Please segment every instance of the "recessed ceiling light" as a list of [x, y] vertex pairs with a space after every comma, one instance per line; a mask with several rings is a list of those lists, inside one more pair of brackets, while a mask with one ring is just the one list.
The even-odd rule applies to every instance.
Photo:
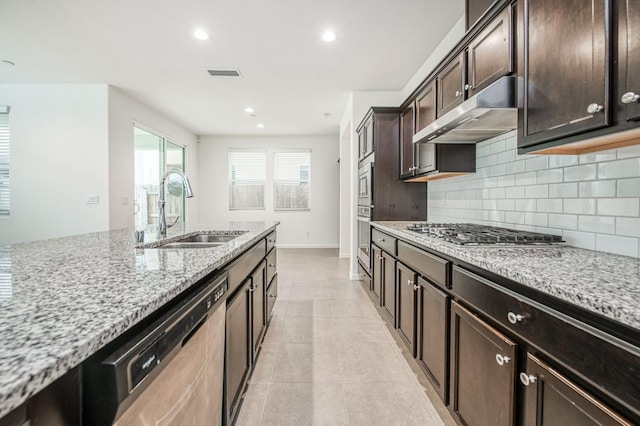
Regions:
[[336, 32], [330, 31], [332, 30], [328, 30], [324, 32], [322, 36], [322, 40], [326, 42], [331, 42], [335, 41], [337, 37], [335, 33]]
[[264, 128], [264, 124], [260, 123], [255, 127], [260, 128]]
[[243, 110], [247, 113], [253, 113], [254, 111], [255, 110], [251, 107], [247, 107]]
[[205, 41], [209, 39], [209, 37], [208, 33], [203, 30], [199, 29], [193, 32], [193, 35], [196, 39]]

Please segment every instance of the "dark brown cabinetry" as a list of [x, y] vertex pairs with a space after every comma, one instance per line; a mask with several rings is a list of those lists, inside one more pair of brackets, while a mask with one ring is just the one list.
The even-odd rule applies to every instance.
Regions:
[[609, 96], [609, 67], [610, 19], [609, 0], [598, 0], [578, 5], [571, 2], [559, 2], [552, 0], [525, 0], [518, 3], [518, 16], [521, 21], [518, 71], [523, 82], [522, 91], [523, 104], [519, 111], [519, 130], [518, 147], [527, 147], [541, 142], [560, 138], [609, 125], [611, 114]]
[[525, 399], [524, 426], [551, 425], [629, 425], [633, 424], [623, 418], [582, 389], [566, 377], [532, 354], [527, 354], [526, 369], [519, 374], [519, 379], [525, 390]]
[[370, 117], [363, 122], [363, 123], [357, 130], [358, 137], [359, 157], [360, 161], [364, 160], [367, 156], [374, 152], [374, 138], [373, 117]]
[[401, 116], [401, 178], [408, 178], [435, 170], [436, 169], [435, 146], [426, 144], [413, 144], [413, 135], [425, 127], [436, 119], [436, 97], [435, 82], [431, 80], [417, 96], [415, 102], [405, 109]]
[[396, 262], [394, 258], [385, 252], [381, 252], [382, 260], [383, 274], [382, 291], [381, 304], [384, 309], [389, 315], [393, 323], [395, 323], [396, 313], [396, 276], [395, 272], [396, 268]]
[[465, 0], [465, 25], [468, 31], [492, 5], [497, 0]]
[[466, 55], [462, 53], [443, 68], [436, 78], [437, 90], [437, 106], [436, 111], [437, 117], [441, 117], [449, 111], [464, 101], [464, 82], [466, 77], [465, 72]]
[[259, 267], [253, 272], [251, 279], [252, 283], [250, 288], [251, 302], [251, 313], [252, 362], [256, 359], [266, 327], [266, 307], [265, 303], [266, 293], [265, 277], [266, 271], [266, 261], [263, 261]]
[[372, 244], [371, 248], [371, 252], [373, 260], [372, 265], [372, 272], [371, 289], [379, 305], [381, 296], [382, 291], [381, 291], [384, 279], [383, 275], [384, 267], [384, 260], [382, 257], [382, 252], [379, 248]]
[[407, 346], [411, 354], [415, 357], [416, 325], [416, 294], [418, 289], [416, 273], [401, 263], [397, 263], [396, 270], [396, 294], [397, 300], [396, 323], [396, 327], [400, 336]]
[[417, 330], [417, 345], [416, 358], [420, 366], [424, 369], [441, 399], [446, 403], [448, 396], [448, 368], [449, 316], [450, 296], [437, 288], [422, 277], [418, 277], [419, 288], [418, 293]]
[[363, 127], [368, 127], [367, 132], [372, 131], [374, 139], [372, 143], [375, 148], [374, 153], [359, 168], [366, 167], [371, 158], [374, 157], [371, 167], [371, 196], [373, 207], [371, 215], [371, 220], [408, 220], [415, 221], [426, 220], [427, 200], [426, 184], [412, 185], [407, 185], [400, 178], [400, 112], [395, 108], [372, 108], [358, 128], [359, 133]]
[[467, 92], [466, 96], [471, 97], [501, 77], [513, 73], [513, 36], [511, 7], [507, 6], [498, 17], [491, 22], [468, 46], [467, 60], [468, 64], [467, 71], [467, 82], [464, 87]]
[[622, 84], [618, 101], [622, 103], [623, 107], [623, 120], [640, 120], [640, 74], [638, 71], [640, 68], [640, 0], [627, 0], [622, 2], [621, 11], [624, 15], [620, 19], [620, 34], [619, 43], [622, 48], [620, 61], [622, 70], [620, 78]]
[[250, 340], [250, 318], [251, 300], [250, 296], [251, 278], [248, 278], [239, 288], [234, 298], [227, 302], [226, 321], [226, 335], [225, 368], [226, 374], [225, 389], [226, 411], [229, 419], [233, 419], [236, 415], [244, 385], [251, 367]]
[[465, 425], [487, 425], [498, 426], [515, 424], [515, 396], [516, 356], [517, 344], [455, 302], [451, 303], [451, 360], [450, 409], [458, 422]]
[[415, 168], [414, 163], [415, 148], [412, 140], [414, 132], [415, 116], [415, 112], [414, 105], [412, 104], [401, 113], [400, 120], [400, 178], [406, 178], [414, 175]]

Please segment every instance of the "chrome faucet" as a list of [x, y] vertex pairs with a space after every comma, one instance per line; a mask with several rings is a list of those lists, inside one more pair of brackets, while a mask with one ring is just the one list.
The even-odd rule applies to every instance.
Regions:
[[167, 230], [165, 207], [165, 181], [167, 180], [168, 176], [174, 173], [178, 175], [182, 180], [183, 185], [185, 189], [185, 196], [188, 198], [194, 197], [188, 177], [181, 170], [175, 169], [168, 169], [163, 175], [160, 181], [158, 209], [158, 218], [157, 237], [160, 238], [166, 236]]

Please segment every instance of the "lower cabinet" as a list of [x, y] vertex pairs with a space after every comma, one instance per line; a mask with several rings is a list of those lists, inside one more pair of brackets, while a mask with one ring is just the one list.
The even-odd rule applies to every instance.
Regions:
[[417, 274], [412, 270], [398, 261], [396, 269], [396, 286], [397, 304], [396, 327], [400, 335], [407, 346], [411, 354], [415, 357], [416, 325], [416, 293], [418, 288], [417, 281]]
[[515, 424], [515, 411], [516, 343], [477, 317], [457, 303], [451, 302], [451, 359], [450, 410], [458, 422], [464, 425], [477, 425], [498, 426]]
[[528, 353], [525, 370], [519, 374], [519, 380], [525, 389], [524, 426], [548, 425], [633, 425], [621, 417], [560, 373], [532, 354]]
[[266, 289], [265, 281], [266, 271], [266, 263], [264, 260], [254, 272], [251, 278], [252, 284], [250, 288], [251, 302], [251, 308], [250, 312], [251, 322], [251, 334], [252, 342], [251, 355], [252, 363], [256, 359], [266, 328], [266, 311], [265, 307]]
[[250, 276], [239, 288], [234, 298], [227, 302], [226, 321], [226, 334], [225, 369], [226, 373], [225, 390], [225, 406], [228, 420], [226, 424], [230, 424], [237, 411], [244, 385], [249, 373], [251, 365], [250, 349], [249, 345], [250, 337], [250, 310], [251, 304], [250, 289], [252, 284]]
[[382, 285], [384, 281], [383, 271], [384, 269], [384, 259], [382, 256], [382, 250], [374, 245], [371, 246], [372, 266], [372, 278], [370, 290], [374, 293], [375, 298], [380, 304], [380, 299], [382, 292]]
[[416, 359], [427, 375], [441, 399], [446, 405], [448, 397], [448, 359], [450, 296], [445, 293], [421, 277], [418, 277], [419, 288], [417, 295], [418, 302], [417, 319], [417, 342]]

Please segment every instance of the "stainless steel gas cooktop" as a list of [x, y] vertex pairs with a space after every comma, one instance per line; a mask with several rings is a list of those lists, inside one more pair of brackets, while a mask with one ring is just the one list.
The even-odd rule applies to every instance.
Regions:
[[452, 243], [462, 245], [547, 245], [564, 243], [561, 236], [489, 226], [477, 224], [465, 223], [414, 223], [406, 227], [407, 230], [420, 233]]

